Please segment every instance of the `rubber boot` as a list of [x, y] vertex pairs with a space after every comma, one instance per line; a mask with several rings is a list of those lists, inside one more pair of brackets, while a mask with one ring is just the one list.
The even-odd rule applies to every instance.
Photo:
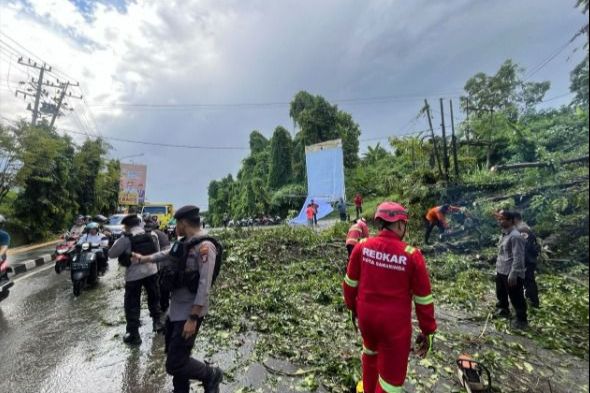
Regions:
[[220, 385], [223, 379], [223, 373], [221, 369], [217, 367], [211, 367], [211, 375], [208, 381], [203, 382], [204, 393], [220, 393]]
[[140, 345], [142, 342], [142, 340], [138, 332], [128, 332], [124, 335], [123, 340], [123, 342], [129, 345], [136, 346]]

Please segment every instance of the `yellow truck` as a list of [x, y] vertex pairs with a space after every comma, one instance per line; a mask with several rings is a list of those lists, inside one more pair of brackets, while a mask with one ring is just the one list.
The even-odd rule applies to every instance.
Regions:
[[142, 216], [147, 213], [153, 216], [157, 216], [161, 228], [165, 228], [168, 223], [174, 214], [174, 208], [172, 203], [159, 203], [149, 202], [144, 205], [141, 212]]

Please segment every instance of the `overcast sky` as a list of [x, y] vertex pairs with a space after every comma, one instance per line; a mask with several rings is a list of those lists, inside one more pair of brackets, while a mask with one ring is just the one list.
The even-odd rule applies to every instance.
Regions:
[[[321, 95], [350, 113], [361, 128], [361, 151], [383, 138], [425, 128], [425, 119], [415, 119], [425, 96], [438, 106], [438, 97], [458, 99], [466, 80], [478, 71], [493, 73], [508, 57], [530, 70], [559, 51], [587, 19], [574, 6], [575, 0], [419, 0], [409, 1], [295, 0], [273, 1], [220, 0], [136, 1], [0, 0], [0, 116], [10, 119], [31, 117], [22, 98], [13, 97], [19, 81], [36, 76], [36, 70], [16, 64], [19, 55], [45, 61], [68, 79], [79, 82], [82, 89], [71, 89], [74, 94], [84, 94], [84, 100], [68, 100], [75, 111], [57, 120], [58, 128], [108, 137], [181, 145], [220, 147], [248, 147], [248, 134], [256, 128], [269, 138], [277, 124], [294, 132], [287, 104], [300, 89]], [[148, 165], [147, 200], [170, 201], [178, 206], [191, 203], [207, 208], [207, 183], [230, 173], [235, 175], [248, 150], [204, 150], [149, 146], [111, 140], [111, 157], [144, 156], [127, 159]], [[557, 106], [568, 102], [569, 72], [582, 58], [581, 42], [574, 42], [532, 76], [532, 80], [549, 80], [553, 85], [546, 98], [560, 97], [543, 104]], [[165, 104], [169, 107], [131, 107], [120, 104]], [[78, 143], [85, 137], [72, 133]]]

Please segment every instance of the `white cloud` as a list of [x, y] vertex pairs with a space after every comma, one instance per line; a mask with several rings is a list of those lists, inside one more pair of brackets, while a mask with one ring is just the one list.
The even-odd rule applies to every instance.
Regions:
[[[536, 64], [562, 43], [584, 18], [573, 6], [552, 0], [477, 2], [469, 0], [429, 1], [377, 0], [369, 2], [330, 0], [241, 1], [237, 0], [187, 0], [179, 1], [141, 0], [129, 2], [123, 10], [95, 1], [89, 11], [82, 12], [69, 0], [0, 1], [0, 31], [16, 39], [34, 53], [80, 82], [90, 104], [93, 112], [103, 135], [190, 144], [246, 145], [249, 131], [260, 128], [268, 136], [277, 124], [291, 125], [286, 106], [241, 109], [233, 108], [192, 111], [128, 111], [108, 106], [117, 102], [212, 103], [287, 101], [299, 90], [304, 89], [330, 98], [365, 97], [456, 91], [476, 71], [493, 72], [508, 56], [527, 66]], [[217, 151], [188, 151], [151, 148], [113, 142], [118, 156], [144, 151], [149, 169], [149, 190], [155, 199], [167, 199], [170, 193], [177, 204], [196, 200], [199, 205], [206, 205], [206, 186], [209, 181], [236, 170], [244, 154], [221, 154]], [[383, 136], [399, 130], [419, 109], [420, 101], [364, 105], [343, 105], [361, 125], [365, 137]], [[0, 113], [6, 117], [30, 116], [21, 98], [13, 97], [17, 81], [35, 76], [34, 70], [17, 65], [4, 44], [0, 44]], [[567, 73], [574, 63], [555, 60], [538, 75], [554, 80], [560, 93], [567, 88]], [[62, 128], [80, 129], [80, 123], [93, 123], [84, 102], [70, 100], [77, 112], [58, 121]], [[182, 179], [171, 176], [179, 168], [196, 170], [195, 184], [182, 184]]]

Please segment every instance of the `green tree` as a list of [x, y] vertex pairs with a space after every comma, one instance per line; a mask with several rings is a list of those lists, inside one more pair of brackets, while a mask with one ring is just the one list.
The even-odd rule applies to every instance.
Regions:
[[120, 177], [120, 162], [117, 160], [109, 160], [106, 164], [106, 170], [100, 172], [96, 182], [96, 201], [97, 213], [107, 214], [116, 212], [118, 204], [119, 183]]
[[255, 130], [251, 132], [249, 138], [249, 142], [250, 150], [252, 155], [257, 154], [265, 150], [269, 143], [268, 139], [262, 135], [259, 131]]
[[280, 126], [275, 129], [270, 144], [270, 166], [268, 184], [270, 189], [277, 189], [291, 182], [292, 178], [292, 166], [291, 162], [292, 158], [293, 143], [289, 132], [284, 128]]
[[16, 176], [18, 172], [19, 162], [20, 147], [17, 142], [17, 138], [13, 129], [0, 125], [0, 205], [4, 201], [9, 191], [11, 191], [16, 185]]
[[30, 240], [44, 238], [50, 233], [57, 233], [67, 226], [71, 220], [75, 206], [71, 183], [74, 151], [74, 147], [69, 137], [62, 137], [43, 123], [34, 127], [23, 124], [17, 132], [17, 137], [22, 150], [20, 159], [22, 166], [17, 175], [17, 180], [21, 190], [16, 199], [14, 209], [15, 216], [20, 222]]
[[74, 157], [74, 178], [76, 185], [77, 202], [82, 214], [92, 214], [96, 213], [100, 210], [97, 195], [97, 181], [102, 168], [104, 164], [104, 157], [107, 151], [107, 146], [101, 138], [94, 140], [86, 140]]
[[[578, 64], [570, 74], [570, 91], [576, 94], [572, 102], [573, 104], [588, 108], [589, 102], [589, 61], [588, 48], [589, 24], [587, 21], [572, 39], [572, 41], [583, 35], [586, 37], [586, 41], [583, 47], [586, 54], [585, 58]], [[576, 6], [582, 9], [582, 14], [587, 15], [589, 11], [589, 0], [577, 0]]]
[[485, 145], [486, 151], [486, 165], [489, 169], [494, 161], [493, 156], [497, 148], [497, 141], [502, 129], [501, 124], [495, 124], [499, 118], [501, 123], [505, 121], [513, 123], [521, 116], [532, 112], [537, 104], [541, 102], [550, 87], [550, 82], [524, 82], [521, 77], [522, 69], [509, 59], [505, 61], [495, 75], [489, 76], [483, 73], [478, 73], [467, 81], [464, 88], [466, 95], [460, 98], [463, 109], [473, 114], [469, 127], [471, 133], [479, 143]]
[[314, 96], [306, 92], [302, 91], [295, 96], [290, 105], [290, 115], [295, 123], [300, 127], [301, 137], [304, 143], [303, 147], [322, 142], [335, 139], [342, 139], [343, 146], [344, 164], [346, 168], [353, 168], [358, 162], [358, 156], [360, 129], [349, 114], [338, 110], [337, 106], [331, 104], [321, 96]]

